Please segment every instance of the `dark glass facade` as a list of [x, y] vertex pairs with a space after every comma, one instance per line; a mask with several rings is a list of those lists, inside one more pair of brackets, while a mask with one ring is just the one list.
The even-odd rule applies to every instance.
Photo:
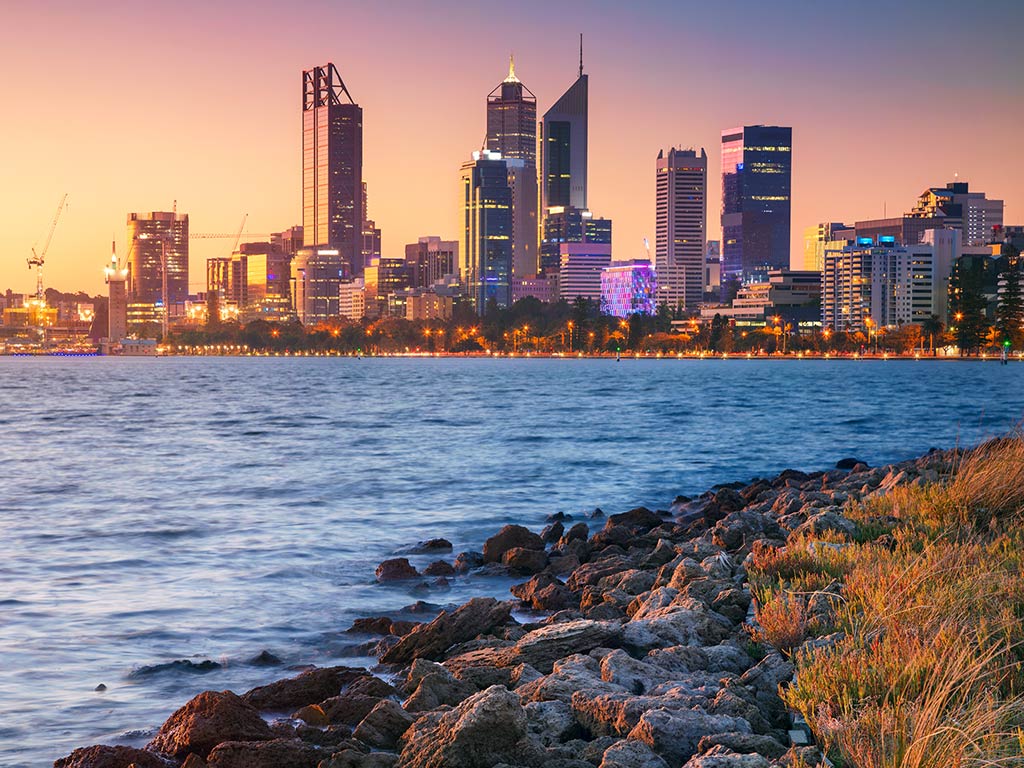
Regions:
[[464, 236], [463, 277], [478, 313], [483, 314], [492, 298], [499, 307], [508, 307], [511, 303], [512, 251], [513, 220], [512, 207], [512, 190], [509, 184], [507, 164], [497, 153], [486, 152], [474, 153], [474, 159], [463, 166], [462, 178], [464, 201]]
[[612, 241], [612, 219], [594, 218], [589, 211], [567, 207], [550, 209], [545, 219], [540, 251], [540, 267], [543, 274], [557, 274], [560, 268], [561, 248], [562, 243], [590, 243], [610, 246]]
[[362, 231], [363, 227], [362, 140], [362, 110], [351, 98], [332, 63], [303, 72], [303, 243], [305, 247], [329, 248], [338, 250], [347, 272], [361, 274], [363, 266]]
[[768, 126], [747, 126], [722, 132], [722, 279], [723, 285], [733, 278], [742, 281], [765, 281], [769, 269], [789, 268], [790, 263], [792, 129], [788, 127]]
[[558, 206], [570, 206], [581, 209], [587, 208], [588, 102], [588, 76], [581, 73], [577, 80], [543, 116], [541, 142], [542, 162], [541, 166], [542, 203], [546, 214], [547, 208]]

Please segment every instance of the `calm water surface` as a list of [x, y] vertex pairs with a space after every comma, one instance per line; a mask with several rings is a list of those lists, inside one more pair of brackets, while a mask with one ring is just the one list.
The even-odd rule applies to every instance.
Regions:
[[[678, 493], [694, 494], [717, 482], [767, 475], [789, 467], [823, 470], [845, 455], [877, 464], [1002, 433], [1024, 417], [1024, 365], [924, 361], [648, 361], [421, 359], [0, 359], [0, 766], [45, 766], [74, 747], [99, 742], [144, 743], [167, 715], [201, 689], [247, 688], [285, 674], [244, 663], [264, 648], [290, 663], [344, 663], [345, 629], [356, 617], [397, 610], [421, 598], [440, 604], [508, 589], [505, 580], [466, 579], [428, 595], [373, 584], [378, 561], [423, 538], [445, 536], [460, 549], [475, 548], [502, 523], [519, 522], [539, 529], [549, 513], [617, 512], [639, 504], [665, 508]], [[215, 660], [226, 666], [205, 676], [172, 671], [138, 677], [133, 670], [178, 659]]]

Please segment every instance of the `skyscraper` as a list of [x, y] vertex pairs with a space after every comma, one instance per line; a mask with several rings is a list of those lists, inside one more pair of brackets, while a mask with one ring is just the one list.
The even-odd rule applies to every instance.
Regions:
[[464, 245], [461, 270], [470, 298], [480, 315], [484, 313], [492, 298], [499, 307], [508, 307], [511, 303], [512, 254], [511, 238], [513, 226], [512, 205], [512, 191], [509, 185], [508, 162], [522, 163], [522, 161], [505, 161], [498, 152], [485, 150], [473, 153], [472, 160], [462, 164], [462, 179], [464, 218]]
[[909, 215], [914, 218], [939, 220], [943, 228], [958, 229], [963, 232], [963, 244], [969, 246], [977, 246], [992, 242], [995, 229], [1003, 227], [1003, 200], [988, 199], [984, 192], [971, 192], [967, 182], [954, 181], [943, 187], [932, 187], [922, 192], [916, 205]]
[[698, 156], [695, 150], [678, 150], [672, 147], [667, 154], [660, 150], [656, 164], [656, 232], [655, 265], [658, 278], [658, 301], [666, 303], [673, 308], [681, 304], [688, 309], [694, 309], [702, 302], [704, 290], [707, 196], [707, 157], [704, 149]]
[[548, 208], [556, 206], [570, 206], [581, 210], [587, 208], [588, 99], [588, 76], [583, 72], [582, 41], [581, 35], [579, 73], [575, 82], [544, 115], [541, 126], [541, 190], [543, 211], [546, 216]]
[[[362, 109], [354, 102], [333, 63], [303, 72], [303, 247], [337, 250], [345, 272], [360, 274], [362, 270], [363, 191], [362, 176]], [[338, 294], [336, 284], [332, 294]]]
[[[162, 305], [165, 288], [168, 304], [184, 302], [188, 298], [189, 275], [189, 250], [188, 215], [175, 212], [152, 212], [148, 213], [129, 213], [127, 219], [127, 232], [129, 252], [129, 283], [128, 292], [132, 303]], [[166, 287], [164, 283], [165, 270], [166, 266]]]
[[758, 125], [734, 128], [722, 132], [722, 169], [723, 291], [730, 280], [749, 281], [766, 279], [768, 269], [789, 268], [792, 152], [792, 128]]
[[405, 248], [406, 261], [412, 269], [412, 287], [428, 289], [446, 277], [457, 273], [459, 260], [458, 255], [458, 242], [444, 240], [436, 236], [419, 237], [417, 243], [407, 244]]
[[521, 161], [521, 165], [509, 163], [509, 180], [512, 193], [513, 230], [512, 236], [513, 272], [517, 277], [536, 274], [538, 268], [537, 251], [538, 232], [537, 209], [538, 201], [536, 151], [537, 137], [536, 98], [515, 75], [514, 60], [510, 58], [509, 75], [487, 97], [487, 131], [486, 146], [488, 150], [499, 153], [507, 160]]

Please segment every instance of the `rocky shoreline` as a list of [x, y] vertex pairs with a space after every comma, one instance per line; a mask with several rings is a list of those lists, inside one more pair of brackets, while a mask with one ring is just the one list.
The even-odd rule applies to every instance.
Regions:
[[827, 473], [786, 470], [776, 477], [719, 486], [694, 499], [679, 497], [665, 512], [639, 508], [605, 518], [599, 511], [584, 521], [557, 514], [540, 534], [510, 524], [486, 541], [482, 552], [464, 552], [448, 562], [451, 545], [442, 538], [424, 542], [411, 553], [440, 555], [422, 574], [403, 557], [381, 563], [377, 580], [416, 584], [429, 577], [438, 584], [471, 572], [520, 576], [509, 601], [477, 597], [422, 622], [384, 616], [359, 619], [352, 628], [354, 653], [378, 657], [373, 669], [344, 666], [314, 668], [244, 693], [204, 691], [170, 716], [147, 747], [97, 746], [79, 749], [54, 763], [55, 768], [479, 768], [490, 766], [572, 768], [792, 768], [824, 764], [808, 730], [785, 708], [778, 691], [793, 680], [794, 665], [777, 650], [758, 641], [746, 568], [756, 548], [784, 548], [790, 540], [856, 540], [859, 525], [843, 514], [848, 505], [903, 485], [934, 482], [950, 467], [952, 452], [934, 451], [920, 458], [873, 469], [849, 458]]

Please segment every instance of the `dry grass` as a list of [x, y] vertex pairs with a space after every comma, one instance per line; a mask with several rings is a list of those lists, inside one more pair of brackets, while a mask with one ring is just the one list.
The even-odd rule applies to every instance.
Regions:
[[751, 632], [754, 641], [767, 643], [786, 655], [790, 654], [792, 650], [800, 646], [808, 637], [809, 623], [804, 602], [800, 597], [777, 592], [768, 597], [767, 601], [758, 604], [755, 610], [756, 618], [759, 626]]
[[901, 525], [885, 536], [885, 544], [869, 542], [835, 550], [803, 542], [782, 552], [756, 553], [748, 573], [759, 602], [764, 641], [788, 650], [798, 647], [799, 630], [813, 631], [793, 588], [836, 573], [843, 582], [842, 599], [834, 619], [844, 638], [829, 648], [795, 652], [797, 684], [782, 692], [788, 704], [802, 713], [835, 763], [860, 768], [956, 768], [1024, 765], [1024, 475], [1024, 439], [1018, 434], [961, 454], [950, 477], [932, 485], [903, 486], [862, 506], [857, 512], [866, 520], [900, 519]]

